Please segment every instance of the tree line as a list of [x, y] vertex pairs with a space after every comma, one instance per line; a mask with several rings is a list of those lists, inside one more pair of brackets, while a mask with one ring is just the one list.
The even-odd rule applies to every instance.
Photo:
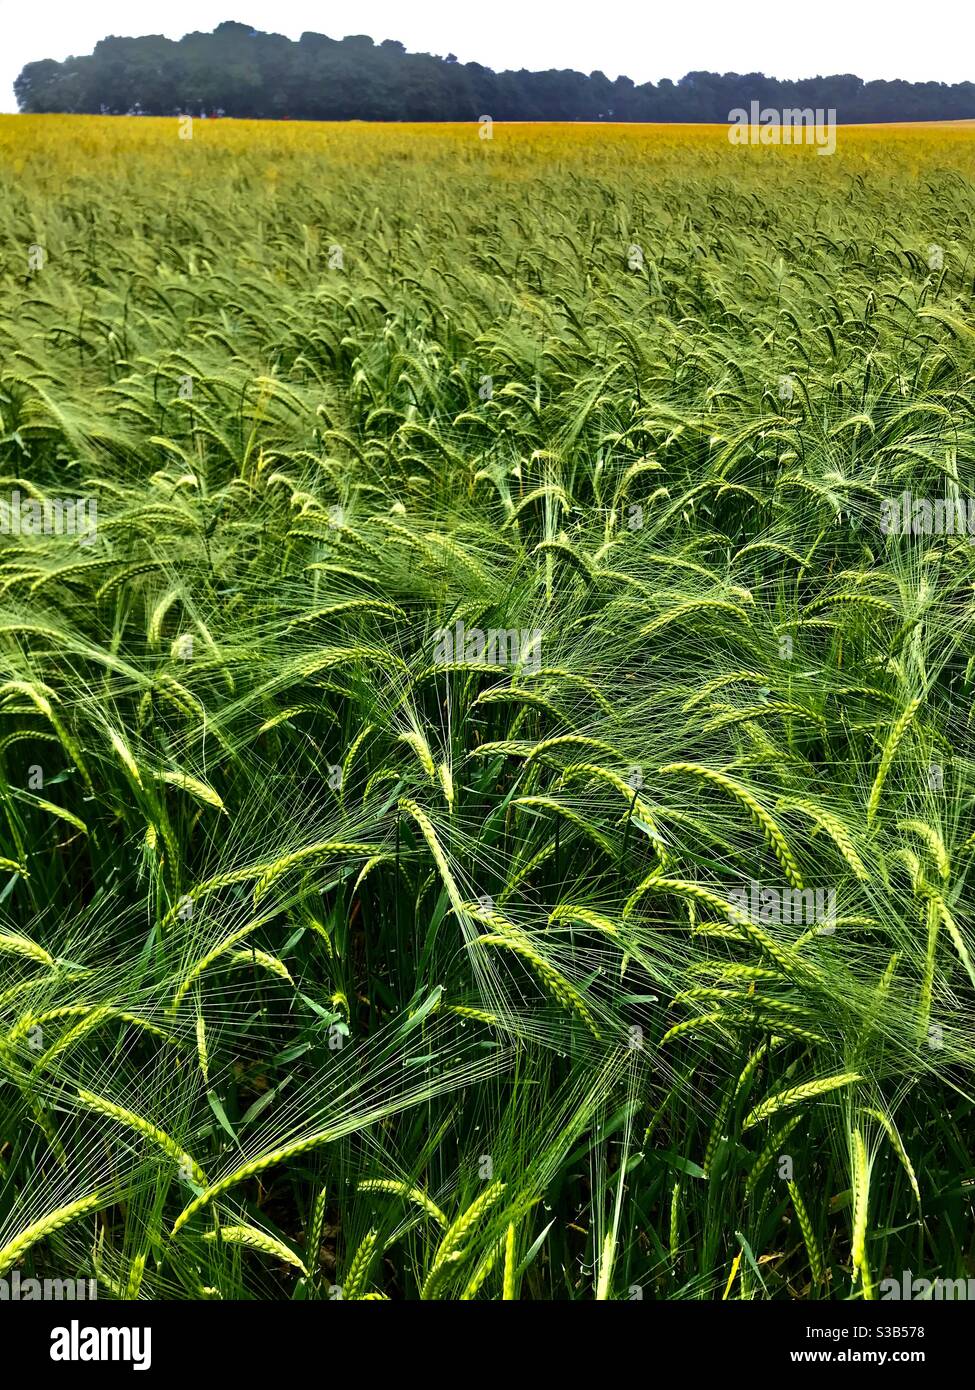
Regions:
[[470, 121], [486, 114], [497, 120], [725, 122], [731, 111], [757, 101], [767, 108], [834, 108], [839, 123], [975, 119], [975, 83], [911, 83], [899, 80], [865, 81], [851, 74], [784, 81], [751, 74], [691, 72], [677, 81], [637, 84], [623, 75], [612, 81], [600, 70], [587, 74], [566, 70], [496, 72], [476, 62], [461, 63], [454, 57], [407, 52], [402, 42], [353, 35], [338, 40], [306, 31], [297, 41], [227, 21], [210, 33], [193, 32], [176, 41], [158, 35], [100, 40], [91, 55], [27, 63], [14, 83], [20, 111], [158, 115], [216, 113], [232, 117], [344, 120]]

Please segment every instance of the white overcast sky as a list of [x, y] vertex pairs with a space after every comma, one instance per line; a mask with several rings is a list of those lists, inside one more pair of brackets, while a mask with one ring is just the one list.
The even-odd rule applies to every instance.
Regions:
[[612, 78], [624, 73], [638, 82], [680, 77], [689, 70], [755, 72], [785, 78], [853, 72], [862, 77], [953, 82], [975, 79], [975, 0], [817, 0], [813, 3], [756, 4], [753, 0], [499, 0], [359, 0], [329, 5], [303, 0], [151, 0], [0, 0], [0, 111], [16, 111], [12, 82], [26, 62], [88, 53], [102, 36], [160, 33], [176, 39], [193, 30], [208, 31], [227, 18], [294, 38], [307, 29], [337, 38], [356, 33], [401, 40], [409, 50], [456, 55], [462, 61], [476, 60], [492, 68], [573, 68], [587, 73], [598, 68]]

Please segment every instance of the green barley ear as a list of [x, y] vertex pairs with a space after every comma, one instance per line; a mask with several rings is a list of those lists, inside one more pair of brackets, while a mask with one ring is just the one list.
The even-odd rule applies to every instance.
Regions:
[[113, 1016], [114, 1011], [107, 1005], [87, 1011], [87, 1015], [70, 1028], [64, 1031], [54, 1044], [48, 1047], [35, 1064], [34, 1069], [35, 1074], [48, 1069], [58, 1056], [62, 1054], [106, 1020]]
[[84, 1215], [96, 1210], [104, 1204], [106, 1198], [100, 1193], [93, 1193], [54, 1210], [27, 1227], [0, 1248], [0, 1277], [4, 1276], [27, 1252], [34, 1245]]
[[800, 890], [803, 886], [801, 878], [786, 837], [774, 819], [741, 783], [722, 772], [693, 763], [679, 762], [665, 765], [659, 769], [661, 775], [680, 773], [702, 778], [723, 789], [743, 805], [760, 828], [792, 887]]
[[783, 1110], [816, 1098], [839, 1088], [848, 1086], [864, 1079], [858, 1072], [845, 1072], [814, 1081], [783, 1089], [767, 1097], [750, 1111], [742, 1123], [742, 1129], [746, 1130], [778, 1113]]
[[412, 818], [419, 828], [430, 850], [454, 908], [458, 913], [463, 914], [463, 899], [430, 817], [416, 802], [408, 798], [400, 800], [400, 808]]
[[917, 1028], [919, 1038], [923, 1041], [928, 1035], [937, 965], [939, 935], [943, 919], [939, 896], [931, 892], [923, 902], [922, 911], [922, 919], [926, 924], [926, 948], [919, 994]]
[[195, 1032], [198, 1061], [205, 1085], [209, 1087], [209, 1059], [204, 1016], [198, 1005], [198, 1010], [195, 1025]]
[[422, 1189], [397, 1180], [387, 1179], [367, 1179], [358, 1184], [357, 1190], [363, 1192], [377, 1192], [400, 1196], [418, 1206], [439, 1225], [446, 1229], [449, 1224], [447, 1217]]
[[779, 809], [793, 809], [802, 813], [828, 834], [857, 879], [862, 883], [868, 882], [870, 877], [847, 826], [840, 817], [833, 814], [818, 804], [797, 798], [786, 799], [779, 802]]
[[950, 859], [942, 837], [937, 828], [915, 818], [909, 818], [898, 823], [898, 829], [909, 831], [923, 840], [934, 862], [939, 877], [943, 882], [948, 879], [951, 869]]
[[436, 771], [433, 756], [429, 744], [424, 736], [419, 731], [410, 731], [399, 735], [399, 740], [404, 743], [412, 750], [428, 779], [433, 782], [436, 776]]
[[640, 636], [645, 638], [659, 632], [672, 623], [693, 616], [705, 613], [726, 615], [746, 625], [750, 622], [748, 616], [739, 606], [723, 600], [713, 599], [687, 600], [664, 613], [640, 628]]
[[463, 1291], [459, 1297], [461, 1301], [469, 1301], [474, 1299], [494, 1268], [502, 1251], [503, 1242], [497, 1241], [490, 1246], [480, 1260]]
[[205, 1187], [184, 1209], [177, 1218], [169, 1234], [173, 1239], [192, 1217], [224, 1192], [244, 1181], [289, 1158], [299, 1156], [322, 1144], [330, 1143], [331, 1135], [326, 1131], [315, 1136], [286, 1145], [246, 1162], [218, 1181]]
[[430, 1299], [451, 1267], [462, 1261], [465, 1255], [464, 1243], [478, 1223], [500, 1199], [505, 1189], [504, 1182], [496, 1181], [489, 1185], [447, 1229], [441, 1241], [427, 1277], [420, 1291], [420, 1299]]
[[876, 1297], [866, 1250], [868, 1219], [869, 1192], [872, 1163], [868, 1156], [863, 1136], [859, 1128], [854, 1128], [851, 1137], [853, 1161], [853, 1221], [851, 1255], [855, 1275], [860, 1277], [864, 1299], [871, 1300]]
[[511, 1222], [508, 1226], [505, 1241], [503, 1289], [502, 1297], [503, 1301], [514, 1301], [517, 1297], [517, 1228], [515, 1223]]
[[318, 1272], [327, 1205], [327, 1189], [323, 1186], [314, 1196], [305, 1242], [305, 1260], [310, 1276], [314, 1278]]
[[719, 1148], [725, 1136], [724, 1130], [731, 1105], [736, 1090], [732, 1087], [726, 1090], [720, 1100], [709, 1135], [702, 1166], [705, 1177], [710, 1177]]
[[669, 1214], [668, 1248], [672, 1266], [676, 1268], [680, 1259], [681, 1241], [680, 1235], [681, 1227], [681, 1197], [682, 1189], [680, 1181], [676, 1181], [672, 1187]]
[[949, 909], [943, 897], [939, 894], [932, 894], [932, 900], [935, 904], [941, 922], [944, 926], [972, 985], [975, 986], [975, 965], [961, 930], [952, 913]]
[[772, 1131], [750, 1168], [746, 1177], [745, 1188], [745, 1195], [748, 1199], [753, 1194], [769, 1165], [782, 1150], [783, 1143], [799, 1124], [802, 1115], [793, 1115], [776, 1130]]
[[867, 801], [866, 817], [868, 828], [872, 825], [877, 813], [886, 780], [900, 745], [907, 734], [923, 702], [922, 698], [916, 698], [909, 703], [891, 729], [884, 747], [873, 785]]
[[138, 1133], [149, 1140], [172, 1160], [181, 1173], [185, 1172], [190, 1180], [199, 1187], [206, 1187], [207, 1180], [203, 1170], [175, 1139], [155, 1124], [134, 1112], [83, 1089], [78, 1089], [78, 1098], [85, 1107]]
[[[512, 924], [505, 922], [502, 928], [476, 938], [476, 944], [480, 947], [492, 946], [509, 951], [525, 960], [532, 968], [544, 988], [558, 1003], [578, 1017], [597, 1040], [601, 1037], [597, 1024], [582, 996], [559, 970], [553, 967], [534, 945], [530, 937]], [[470, 915], [479, 915], [470, 908]]]
[[204, 1232], [204, 1239], [212, 1242], [217, 1241], [258, 1251], [297, 1269], [303, 1274], [308, 1275], [308, 1270], [304, 1262], [284, 1243], [271, 1235], [248, 1224], [223, 1225], [217, 1230]]
[[[0, 953], [6, 952], [51, 967], [55, 966], [55, 959], [51, 954], [35, 943], [22, 935], [4, 931], [0, 931]], [[14, 872], [23, 873], [22, 867], [15, 864], [10, 865]]]
[[536, 795], [516, 798], [512, 804], [520, 808], [548, 811], [563, 818], [572, 826], [576, 827], [597, 845], [602, 852], [611, 858], [616, 858], [616, 850], [610, 839], [584, 815], [553, 797]]
[[820, 1288], [825, 1284], [825, 1268], [821, 1252], [809, 1214], [795, 1182], [790, 1180], [787, 1184], [788, 1189], [807, 1251], [813, 1283]]
[[135, 1301], [139, 1299], [144, 1278], [147, 1255], [144, 1251], [134, 1256], [130, 1266], [125, 1292], [125, 1298], [129, 1301]]
[[313, 844], [283, 855], [271, 863], [255, 867], [251, 872], [255, 876], [254, 898], [255, 906], [275, 882], [298, 869], [304, 871], [332, 858], [365, 857], [376, 853], [381, 847], [375, 842], [328, 840]]
[[914, 1196], [920, 1208], [921, 1202], [921, 1193], [916, 1173], [899, 1132], [892, 1118], [876, 1108], [864, 1107], [864, 1111], [869, 1114], [880, 1123], [907, 1175]]
[[350, 1263], [345, 1278], [343, 1289], [343, 1296], [347, 1301], [362, 1297], [373, 1260], [377, 1251], [379, 1237], [377, 1230], [371, 1229], [364, 1237]]
[[453, 813], [455, 797], [455, 785], [449, 764], [444, 761], [439, 764], [437, 772], [448, 808]]

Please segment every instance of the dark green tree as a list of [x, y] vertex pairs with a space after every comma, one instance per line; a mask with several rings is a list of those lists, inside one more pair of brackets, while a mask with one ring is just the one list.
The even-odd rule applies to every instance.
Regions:
[[909, 83], [897, 80], [868, 82], [849, 74], [784, 81], [751, 74], [692, 71], [679, 80], [636, 85], [628, 78], [564, 70], [495, 72], [475, 62], [460, 64], [454, 55], [409, 54], [401, 42], [387, 39], [377, 45], [368, 35], [349, 35], [339, 41], [310, 31], [295, 41], [229, 20], [210, 33], [194, 32], [175, 42], [159, 35], [103, 38], [90, 55], [28, 63], [14, 82], [18, 106], [22, 112], [92, 112], [164, 114], [222, 110], [227, 116], [321, 120], [474, 120], [484, 113], [502, 120], [726, 121], [730, 111], [757, 100], [762, 107], [834, 108], [839, 122], [975, 118], [975, 84]]

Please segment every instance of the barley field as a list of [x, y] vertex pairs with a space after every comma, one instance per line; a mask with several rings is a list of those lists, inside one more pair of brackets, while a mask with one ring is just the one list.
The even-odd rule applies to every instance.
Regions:
[[101, 1299], [881, 1300], [906, 1272], [931, 1281], [975, 1278], [972, 692], [975, 681], [975, 126], [839, 129], [836, 149], [733, 147], [719, 127], [384, 126], [24, 116], [0, 120], [0, 1277], [95, 1277]]

